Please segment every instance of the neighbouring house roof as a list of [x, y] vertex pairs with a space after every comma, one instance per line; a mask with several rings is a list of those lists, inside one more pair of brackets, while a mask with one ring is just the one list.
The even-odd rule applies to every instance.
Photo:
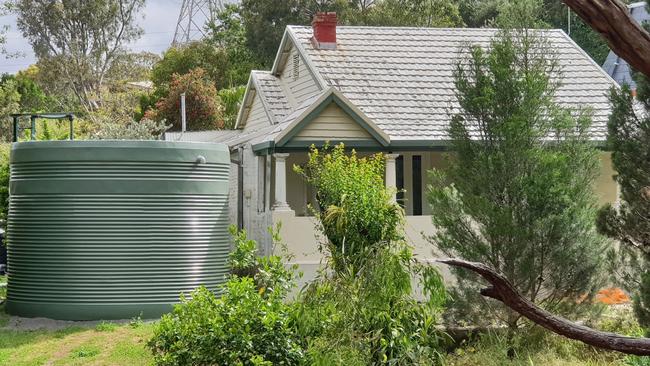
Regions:
[[[271, 119], [273, 126], [258, 131], [254, 139], [249, 140], [254, 144], [275, 143], [288, 134], [284, 130], [298, 125], [300, 118], [332, 89], [342, 96], [345, 104], [352, 106], [387, 136], [392, 145], [414, 145], [418, 142], [443, 145], [448, 139], [447, 131], [451, 113], [457, 110], [453, 72], [455, 65], [469, 43], [487, 47], [497, 29], [445, 28], [363, 27], [337, 26], [337, 45], [335, 50], [321, 50], [314, 47], [311, 27], [288, 26], [271, 73], [253, 72], [251, 77], [256, 83], [265, 106], [269, 106], [275, 118]], [[541, 30], [558, 55], [563, 77], [562, 85], [557, 92], [557, 100], [561, 105], [571, 108], [590, 108], [593, 114], [592, 138], [597, 141], [604, 141], [607, 133], [606, 124], [610, 110], [607, 92], [615, 82], [581, 49], [561, 30]], [[284, 49], [294, 44], [313, 74], [322, 92], [292, 108], [281, 91], [279, 76], [282, 59], [287, 57]]]
[[[603, 69], [620, 85], [627, 84], [633, 89], [636, 89], [636, 84], [632, 78], [630, 67], [627, 62], [612, 51], [610, 51], [603, 65]], [[641, 24], [646, 21], [650, 21], [650, 15], [646, 8], [646, 1], [633, 3], [628, 5], [629, 11], [634, 19]]]

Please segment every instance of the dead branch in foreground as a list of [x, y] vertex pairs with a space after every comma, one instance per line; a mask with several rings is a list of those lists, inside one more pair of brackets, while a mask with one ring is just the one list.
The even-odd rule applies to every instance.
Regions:
[[557, 334], [580, 341], [592, 346], [634, 355], [646, 356], [650, 355], [650, 338], [635, 338], [612, 333], [595, 330], [575, 323], [544, 310], [520, 295], [505, 277], [482, 263], [472, 262], [451, 258], [438, 260], [438, 262], [471, 270], [481, 276], [493, 286], [480, 290], [481, 295], [495, 299], [537, 324]]

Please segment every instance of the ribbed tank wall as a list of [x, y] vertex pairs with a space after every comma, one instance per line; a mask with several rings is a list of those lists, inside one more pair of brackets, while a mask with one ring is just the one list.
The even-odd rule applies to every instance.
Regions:
[[181, 293], [188, 293], [201, 284], [215, 291], [227, 273], [227, 258], [230, 247], [228, 233], [228, 191], [229, 155], [226, 147], [221, 145], [142, 141], [126, 142], [63, 141], [59, 142], [30, 142], [14, 144], [11, 159], [10, 204], [8, 224], [8, 289], [6, 309], [10, 314], [75, 320], [96, 319], [123, 319], [141, 315], [147, 319], [169, 312]]

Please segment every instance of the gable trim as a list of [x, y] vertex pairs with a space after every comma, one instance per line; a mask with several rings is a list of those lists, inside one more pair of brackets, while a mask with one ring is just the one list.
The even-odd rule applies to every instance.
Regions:
[[287, 26], [285, 30], [272, 67], [271, 72], [272, 75], [278, 76], [282, 70], [281, 67], [288, 59], [289, 51], [291, 46], [295, 47], [298, 53], [302, 59], [313, 78], [316, 80], [316, 83], [320, 90], [324, 90], [328, 88], [328, 85], [320, 73], [311, 61], [305, 49], [293, 33], [291, 26]]
[[262, 88], [259, 87], [259, 83], [255, 75], [256, 70], [252, 70], [250, 74], [246, 91], [244, 95], [242, 106], [239, 112], [235, 127], [237, 129], [245, 127], [245, 122], [248, 118], [248, 114], [255, 99], [255, 97], [259, 97], [263, 106], [264, 111], [268, 118], [271, 126], [277, 124], [277, 120], [274, 114], [271, 110]]
[[390, 143], [390, 137], [376, 125], [359, 109], [355, 106], [339, 91], [334, 88], [330, 88], [324, 93], [305, 110], [279, 134], [274, 139], [276, 146], [284, 146], [299, 132], [317, 117], [321, 114], [321, 113], [330, 103], [334, 103], [339, 107], [361, 127], [366, 131], [382, 146], [388, 146]]
[[234, 129], [239, 129], [244, 127], [243, 121], [247, 118], [255, 96], [255, 89], [252, 82], [253, 76], [252, 71], [249, 76], [245, 93], [240, 107], [238, 113]]

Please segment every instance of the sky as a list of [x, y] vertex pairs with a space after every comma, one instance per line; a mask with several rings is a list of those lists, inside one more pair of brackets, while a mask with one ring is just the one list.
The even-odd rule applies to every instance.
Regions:
[[[138, 40], [128, 47], [135, 52], [147, 51], [156, 53], [160, 53], [169, 47], [173, 38], [175, 29], [181, 6], [182, 0], [147, 0], [142, 14], [144, 18], [139, 19], [139, 25], [144, 29], [144, 35]], [[11, 53], [20, 52], [24, 54], [20, 57], [7, 59], [4, 55], [0, 55], [0, 74], [5, 73], [15, 73], [20, 70], [26, 68], [35, 62], [35, 57], [29, 44], [22, 36], [16, 25], [16, 18], [14, 15], [0, 16], [0, 27], [6, 25], [11, 26], [7, 34], [7, 42], [6, 49]]]

